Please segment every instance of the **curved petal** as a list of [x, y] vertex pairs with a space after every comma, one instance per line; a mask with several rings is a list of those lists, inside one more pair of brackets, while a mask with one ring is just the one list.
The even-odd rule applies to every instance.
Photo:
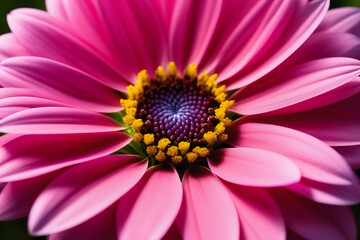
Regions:
[[[327, 11], [330, 2], [326, 0], [316, 0], [304, 4], [299, 1], [269, 1], [268, 3], [254, 20], [248, 22], [248, 26], [243, 26], [241, 21], [237, 30], [232, 31], [232, 36], [227, 36], [227, 42], [220, 45], [222, 52], [228, 55], [222, 58], [219, 54], [214, 55], [218, 57], [215, 72], [219, 73], [219, 81], [223, 84], [227, 85], [228, 89], [234, 89], [242, 87], [260, 78], [272, 70], [281, 63], [295, 51], [306, 40], [319, 24]], [[248, 35], [249, 28], [252, 32]], [[237, 39], [243, 39], [243, 41], [237, 41]], [[255, 5], [252, 0], [250, 4]]]
[[93, 78], [86, 74], [66, 65], [47, 59], [35, 57], [19, 57], [6, 60], [0, 64], [0, 84], [6, 87], [27, 88], [40, 93], [42, 96], [65, 103], [65, 104], [94, 111], [105, 112], [112, 112], [119, 111], [121, 108], [119, 101], [119, 96], [109, 88], [98, 82]]
[[21, 45], [14, 37], [12, 33], [8, 33], [0, 36], [0, 61], [2, 61], [6, 59], [11, 57], [22, 56], [30, 56], [31, 54], [21, 46]]
[[285, 224], [279, 208], [268, 192], [263, 189], [259, 188], [244, 187], [242, 186], [223, 182], [228, 189], [237, 209], [240, 220], [241, 234], [240, 239], [247, 240], [267, 240], [270, 235], [272, 239], [280, 240], [281, 239], [285, 240], [286, 234]]
[[257, 148], [277, 153], [286, 157], [293, 161], [298, 167], [303, 177], [317, 181], [330, 184], [349, 185], [354, 181], [354, 176], [353, 172], [344, 159], [325, 143], [311, 136], [295, 130], [269, 124], [253, 123], [238, 124], [235, 122], [231, 127], [229, 134], [229, 143], [238, 147], [242, 147]]
[[294, 163], [289, 159], [279, 154], [261, 149], [242, 147], [236, 148], [227, 148], [214, 151], [208, 158], [208, 163], [212, 171], [221, 178], [232, 183], [250, 186], [269, 187], [281, 186], [291, 184], [299, 181], [301, 177], [300, 171]]
[[175, 223], [184, 239], [239, 239], [239, 222], [236, 209], [226, 189], [216, 177], [207, 169], [199, 166], [193, 165], [185, 172], [183, 179], [183, 184], [184, 196], [182, 205]]
[[175, 223], [173, 223], [173, 224], [165, 235], [162, 239], [163, 240], [181, 240], [183, 239]]
[[323, 94], [349, 82], [357, 77], [360, 73], [360, 61], [349, 58], [325, 58], [307, 62], [281, 72], [270, 75], [236, 92], [231, 98], [236, 101], [231, 110], [243, 115], [249, 115], [262, 113], [271, 111], [286, 107], [306, 100], [317, 96]]
[[[46, 235], [59, 232], [73, 227], [93, 217], [111, 205], [132, 188], [140, 179], [146, 170], [147, 164], [147, 160], [141, 161], [139, 156], [115, 155], [111, 155], [74, 166], [59, 176], [45, 188], [36, 200], [31, 210], [29, 217], [29, 229], [31, 233], [38, 235]], [[74, 180], [75, 175], [77, 180]]]
[[353, 169], [360, 169], [360, 146], [358, 145], [354, 145], [356, 146], [346, 146], [334, 147], [335, 150], [342, 155], [349, 164]]
[[350, 209], [347, 207], [332, 206], [319, 204], [297, 196], [284, 190], [277, 189], [271, 191], [273, 197], [274, 197], [282, 211], [287, 226], [294, 232], [307, 239], [317, 239], [340, 240], [356, 240], [356, 225]]
[[123, 128], [110, 118], [102, 114], [78, 109], [63, 107], [40, 107], [42, 108], [27, 109], [11, 115], [0, 120], [0, 131], [8, 133], [31, 134], [55, 134], [78, 133], [107, 132], [111, 132], [120, 130]]
[[[181, 182], [176, 171], [172, 166], [163, 164], [159, 166], [148, 169], [148, 170], [138, 184], [120, 199], [119, 202], [116, 221], [118, 234], [118, 239], [159, 239], [163, 237], [172, 224], [179, 210], [182, 199], [182, 191]], [[156, 224], [153, 223], [156, 218]], [[151, 208], [148, 204], [151, 203]]]
[[87, 161], [104, 156], [108, 155], [117, 150], [123, 147], [131, 141], [130, 137], [126, 134], [118, 132], [108, 133], [70, 134], [44, 135], [27, 135], [19, 136], [7, 142], [0, 147], [0, 182], [16, 181], [37, 176], [68, 166]]
[[48, 184], [51, 181], [61, 173], [61, 171], [57, 171], [29, 179], [8, 183], [5, 187], [1, 192], [0, 197], [0, 221], [7, 221], [27, 216], [29, 214], [31, 207], [35, 200], [41, 192]]
[[94, 217], [87, 221], [77, 226], [66, 231], [50, 235], [48, 239], [51, 240], [67, 240], [71, 239], [82, 240], [97, 240], [101, 239], [112, 240], [117, 240], [116, 225], [115, 226], [116, 208], [117, 204], [115, 203]]
[[126, 87], [130, 83], [124, 79], [118, 71], [117, 67], [110, 61], [99, 51], [92, 46], [81, 40], [76, 33], [77, 30], [72, 28], [69, 24], [53, 17], [47, 13], [42, 11], [31, 9], [18, 9], [11, 12], [8, 16], [8, 23], [12, 32], [17, 40], [31, 53], [36, 56], [52, 59], [61, 62], [79, 69], [93, 76], [99, 81], [107, 85], [120, 91], [125, 91]]

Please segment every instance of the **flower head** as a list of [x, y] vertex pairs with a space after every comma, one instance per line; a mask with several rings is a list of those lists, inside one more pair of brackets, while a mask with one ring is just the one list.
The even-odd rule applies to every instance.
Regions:
[[4, 133], [0, 138], [0, 180], [1, 184], [0, 203], [0, 221], [29, 216], [29, 231], [36, 235], [50, 235], [50, 239], [157, 239], [165, 238], [202, 239], [280, 239], [295, 237], [309, 239], [356, 239], [356, 227], [348, 206], [360, 202], [360, 184], [352, 169], [360, 166], [353, 153], [358, 152], [359, 138], [358, 104], [360, 97], [359, 25], [360, 9], [348, 8], [328, 11], [329, 0], [213, 1], [172, 1], [150, 0], [128, 1], [103, 0], [85, 1], [49, 0], [47, 4], [48, 12], [28, 9], [15, 10], [7, 17], [12, 32], [0, 37], [0, 132]]

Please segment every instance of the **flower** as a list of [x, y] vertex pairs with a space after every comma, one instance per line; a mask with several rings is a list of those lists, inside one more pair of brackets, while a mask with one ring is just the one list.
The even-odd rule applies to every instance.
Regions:
[[0, 221], [29, 216], [29, 231], [35, 235], [50, 235], [51, 240], [70, 239], [177, 239], [280, 239], [301, 237], [307, 239], [356, 239], [356, 229], [353, 217], [347, 205], [360, 203], [360, 182], [350, 167], [359, 168], [359, 93], [360, 54], [359, 9], [347, 8], [328, 11], [329, 0], [265, 1], [222, 1], [198, 0], [167, 1], [157, 0], [126, 1], [104, 0], [92, 1], [48, 0], [46, 12], [29, 9], [15, 10], [7, 17], [11, 32], [0, 37], [0, 93], [1, 99], [0, 132], [6, 133], [0, 139], [0, 180], [2, 189], [0, 195]]

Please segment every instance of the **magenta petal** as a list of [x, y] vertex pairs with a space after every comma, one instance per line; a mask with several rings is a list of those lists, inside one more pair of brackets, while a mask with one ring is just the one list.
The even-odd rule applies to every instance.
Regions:
[[239, 239], [239, 221], [236, 209], [225, 187], [221, 184], [220, 180], [207, 169], [199, 166], [193, 165], [185, 173], [183, 179], [183, 184], [184, 196], [182, 205], [178, 216], [176, 220], [176, 224], [184, 239]]
[[354, 146], [346, 146], [334, 147], [334, 149], [342, 155], [352, 168], [356, 169], [360, 169], [360, 145], [356, 145]]
[[253, 239], [260, 240], [268, 240], [270, 235], [272, 239], [286, 239], [286, 233], [285, 224], [279, 208], [268, 192], [263, 189], [259, 188], [242, 187], [242, 186], [224, 182], [225, 186], [228, 188], [230, 196], [232, 197], [238, 212], [240, 220], [241, 234], [240, 239], [253, 240]]
[[224, 180], [237, 184], [250, 186], [271, 187], [286, 185], [298, 182], [300, 180], [301, 176], [300, 172], [296, 165], [289, 159], [279, 154], [265, 150], [253, 148], [241, 147], [236, 148], [227, 148], [214, 151], [208, 158], [208, 164], [213, 172]]
[[117, 240], [116, 225], [115, 226], [116, 212], [116, 208], [117, 204], [115, 203], [94, 217], [87, 221], [75, 227], [60, 233], [53, 234], [49, 236], [49, 240], [69, 240], [73, 239], [78, 240], [98, 240], [102, 239], [107, 240]]
[[52, 134], [81, 133], [104, 132], [116, 131], [122, 129], [122, 127], [110, 118], [102, 114], [73, 108], [61, 107], [44, 107], [39, 108], [24, 110], [11, 115], [0, 120], [0, 131], [8, 133], [35, 134]]
[[[47, 235], [65, 230], [75, 226], [91, 218], [112, 204], [133, 187], [140, 179], [146, 170], [147, 165], [147, 161], [141, 161], [140, 157], [136, 156], [118, 155], [112, 155], [90, 161], [76, 166], [66, 171], [58, 177], [45, 188], [35, 202], [31, 210], [29, 217], [29, 228], [31, 233], [38, 235]], [[76, 176], [76, 181], [73, 180]]]
[[48, 174], [39, 176], [34, 178], [15, 182], [9, 182], [1, 192], [0, 197], [0, 221], [6, 221], [11, 220], [27, 216], [29, 213], [32, 205], [40, 193], [48, 184], [51, 181], [61, 173], [57, 171]]
[[356, 228], [355, 221], [350, 209], [348, 207], [344, 207], [325, 205], [320, 204], [310, 201], [284, 190], [277, 189], [271, 192], [282, 211], [287, 226], [293, 231], [306, 239], [316, 239], [339, 240], [356, 240]]
[[[37, 176], [68, 166], [108, 155], [117, 150], [123, 147], [131, 141], [131, 138], [126, 134], [118, 132], [108, 133], [70, 134], [44, 135], [28, 135], [20, 136], [7, 142], [0, 147], [0, 182], [15, 181], [29, 178]], [[5, 138], [8, 134], [0, 138]]]
[[39, 92], [42, 96], [76, 107], [101, 112], [114, 112], [120, 110], [119, 96], [110, 89], [84, 73], [66, 65], [47, 59], [35, 57], [19, 57], [6, 60], [0, 64], [0, 77], [1, 75], [0, 84], [6, 87], [10, 87], [27, 88]]
[[[117, 215], [117, 223], [118, 239], [159, 239], [164, 236], [172, 224], [179, 210], [182, 199], [182, 189], [180, 179], [175, 169], [171, 166], [167, 164], [151, 168], [147, 171], [139, 183], [119, 200]], [[150, 202], [152, 206], [148, 206]], [[156, 218], [156, 224], [154, 221]]]
[[236, 92], [231, 98], [236, 101], [232, 108], [232, 110], [238, 113], [248, 115], [257, 114], [271, 111], [286, 107], [320, 95], [341, 86], [354, 79], [360, 74], [360, 61], [349, 58], [325, 58], [311, 61], [298, 65], [283, 72], [268, 76]]
[[168, 231], [162, 239], [163, 240], [181, 240], [183, 239], [175, 223], [175, 221], [171, 227], [170, 227]]
[[269, 124], [253, 123], [238, 124], [235, 122], [231, 127], [229, 134], [229, 143], [238, 147], [244, 147], [257, 148], [278, 153], [292, 160], [298, 167], [303, 177], [305, 177], [319, 182], [343, 185], [349, 185], [354, 179], [352, 171], [344, 159], [325, 143], [311, 136], [295, 130]]
[[31, 54], [23, 48], [19, 42], [15, 39], [12, 33], [8, 33], [0, 36], [0, 61], [2, 61], [6, 59], [11, 57], [22, 56], [30, 56]]

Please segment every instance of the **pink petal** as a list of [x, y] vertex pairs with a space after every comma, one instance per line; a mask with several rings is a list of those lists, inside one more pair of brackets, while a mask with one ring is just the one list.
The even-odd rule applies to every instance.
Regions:
[[135, 74], [142, 69], [146, 69], [151, 73], [160, 65], [164, 65], [168, 63], [167, 37], [163, 27], [163, 22], [151, 1], [144, 0], [134, 1], [123, 1], [101, 0], [96, 0], [100, 10], [100, 15], [109, 36], [112, 41], [110, 44], [114, 50], [113, 52], [118, 60], [118, 66], [121, 66], [122, 75], [126, 77], [130, 80], [135, 80]]
[[308, 62], [298, 65], [283, 72], [271, 75], [252, 84], [236, 92], [231, 98], [236, 101], [232, 108], [233, 111], [244, 115], [264, 113], [282, 108], [298, 103], [317, 96], [332, 90], [356, 78], [360, 73], [360, 61], [348, 58], [326, 58]]
[[0, 120], [0, 131], [8, 133], [31, 134], [53, 134], [76, 133], [108, 132], [119, 130], [123, 128], [110, 118], [102, 114], [73, 108], [61, 107], [40, 107], [42, 108], [27, 109], [11, 115]]
[[221, 178], [232, 183], [250, 186], [271, 187], [286, 185], [294, 183], [299, 181], [301, 177], [300, 171], [294, 163], [289, 159], [279, 154], [261, 149], [242, 147], [238, 148], [227, 148], [214, 151], [208, 159], [208, 163], [212, 171]]
[[12, 32], [17, 40], [31, 53], [36, 56], [52, 59], [66, 64], [82, 70], [87, 73], [93, 76], [99, 81], [117, 90], [124, 91], [129, 82], [122, 77], [118, 71], [117, 67], [99, 51], [79, 38], [76, 33], [79, 29], [74, 29], [64, 21], [55, 18], [45, 12], [32, 9], [18, 9], [11, 12], [8, 16], [8, 23]]
[[1, 88], [0, 89], [0, 99], [14, 97], [39, 97], [44, 98], [40, 93], [33, 90], [21, 88], [3, 87]]
[[287, 187], [290, 190], [299, 194], [316, 202], [333, 205], [352, 205], [360, 203], [360, 184], [358, 179], [354, 173], [353, 175], [354, 181], [348, 185], [335, 185], [317, 182], [306, 179], [302, 179], [300, 183], [294, 184]]
[[[215, 72], [220, 73], [219, 77], [219, 81], [223, 84], [227, 85], [228, 89], [234, 89], [242, 87], [258, 79], [268, 73], [282, 62], [294, 52], [310, 35], [318, 25], [324, 16], [329, 5], [329, 1], [325, 0], [320, 0], [302, 4], [298, 1], [272, 1], [267, 4], [258, 10], [258, 14], [254, 15], [254, 19], [251, 19], [246, 26], [242, 26], [243, 21], [241, 20], [238, 29], [232, 31], [232, 36], [226, 36], [227, 42], [221, 44], [222, 52], [227, 55], [223, 57], [218, 54], [214, 56], [221, 56], [217, 60], [219, 65], [215, 67]], [[251, 0], [251, 5], [256, 5]], [[237, 39], [243, 39], [243, 41], [237, 41]], [[246, 16], [249, 11], [245, 11]], [[251, 30], [250, 35], [247, 31]]]
[[[182, 191], [180, 179], [175, 169], [169, 165], [158, 165], [160, 166], [150, 168], [136, 186], [132, 189], [120, 199], [117, 214], [117, 223], [118, 239], [159, 239], [164, 236], [172, 224], [179, 210], [182, 199]], [[148, 206], [150, 202], [152, 206]], [[156, 218], [156, 224], [154, 221]]]
[[344, 159], [325, 143], [311, 136], [295, 130], [274, 125], [257, 123], [252, 123], [238, 124], [235, 122], [232, 126], [229, 132], [229, 143], [235, 146], [240, 147], [257, 148], [277, 153], [286, 157], [294, 162], [298, 167], [302, 176], [319, 182], [343, 185], [349, 185], [353, 180], [353, 172]]
[[98, 82], [93, 78], [69, 66], [47, 59], [32, 57], [18, 57], [2, 62], [0, 66], [0, 75], [3, 79], [0, 79], [0, 84], [6, 87], [10, 87], [27, 88], [37, 92], [50, 99], [59, 101], [69, 105], [94, 111], [105, 112], [112, 112], [119, 111], [121, 108], [119, 101], [120, 97], [109, 88]]
[[335, 150], [342, 155], [352, 168], [356, 169], [360, 169], [360, 146], [358, 145], [354, 145], [356, 146], [346, 146], [334, 147]]
[[207, 169], [193, 164], [185, 173], [183, 179], [183, 184], [184, 196], [182, 205], [178, 216], [176, 220], [176, 224], [184, 239], [239, 239], [239, 222], [236, 209], [226, 189], [221, 183], [218, 178]]
[[[117, 150], [123, 147], [131, 141], [130, 137], [126, 134], [118, 132], [111, 132], [107, 133], [72, 134], [42, 135], [29, 135], [19, 136], [11, 141], [7, 142], [0, 147], [0, 182], [15, 181], [29, 178], [37, 176], [68, 166], [87, 161], [104, 156], [108, 155]], [[10, 134], [8, 134], [0, 138], [1, 139]]]
[[240, 220], [241, 234], [240, 239], [251, 240], [260, 240], [262, 239], [267, 240], [270, 235], [272, 239], [285, 239], [286, 230], [283, 218], [279, 208], [268, 192], [260, 188], [243, 187], [239, 185], [232, 184], [224, 182], [225, 186], [228, 188], [230, 196], [232, 197], [238, 212]]
[[173, 223], [173, 224], [165, 235], [162, 239], [163, 240], [181, 240], [183, 239], [175, 223]]
[[0, 198], [0, 221], [7, 221], [27, 216], [29, 213], [32, 205], [40, 193], [46, 186], [51, 181], [61, 173], [57, 171], [30, 179], [15, 182], [11, 182], [7, 184], [5, 188], [1, 191]]
[[0, 61], [2, 61], [6, 59], [11, 57], [22, 56], [30, 56], [31, 54], [23, 48], [19, 42], [15, 39], [12, 33], [8, 33], [0, 36]]
[[297, 196], [284, 190], [278, 189], [271, 192], [281, 209], [287, 225], [291, 230], [307, 239], [347, 240], [356, 240], [356, 228], [355, 221], [349, 208], [345, 207], [332, 206], [319, 204], [313, 202]]
[[72, 239], [81, 240], [97, 240], [101, 239], [112, 240], [117, 240], [116, 225], [115, 226], [116, 208], [117, 204], [115, 203], [94, 217], [87, 221], [73, 228], [66, 231], [50, 235], [48, 239], [51, 240], [68, 240]]
[[218, 19], [221, 13], [223, 1], [219, 0], [208, 1], [202, 0], [198, 1], [185, 0], [176, 2], [170, 28], [170, 45], [171, 57], [179, 68], [180, 72], [191, 63], [199, 63], [205, 53], [210, 41], [214, 34]]
[[[45, 188], [35, 202], [31, 210], [29, 217], [29, 229], [31, 233], [38, 235], [46, 235], [59, 232], [75, 226], [93, 217], [111, 205], [132, 188], [140, 179], [146, 170], [147, 164], [147, 160], [141, 161], [139, 156], [112, 155], [90, 161], [76, 166], [66, 171], [58, 177]], [[76, 176], [76, 181], [73, 180]]]

